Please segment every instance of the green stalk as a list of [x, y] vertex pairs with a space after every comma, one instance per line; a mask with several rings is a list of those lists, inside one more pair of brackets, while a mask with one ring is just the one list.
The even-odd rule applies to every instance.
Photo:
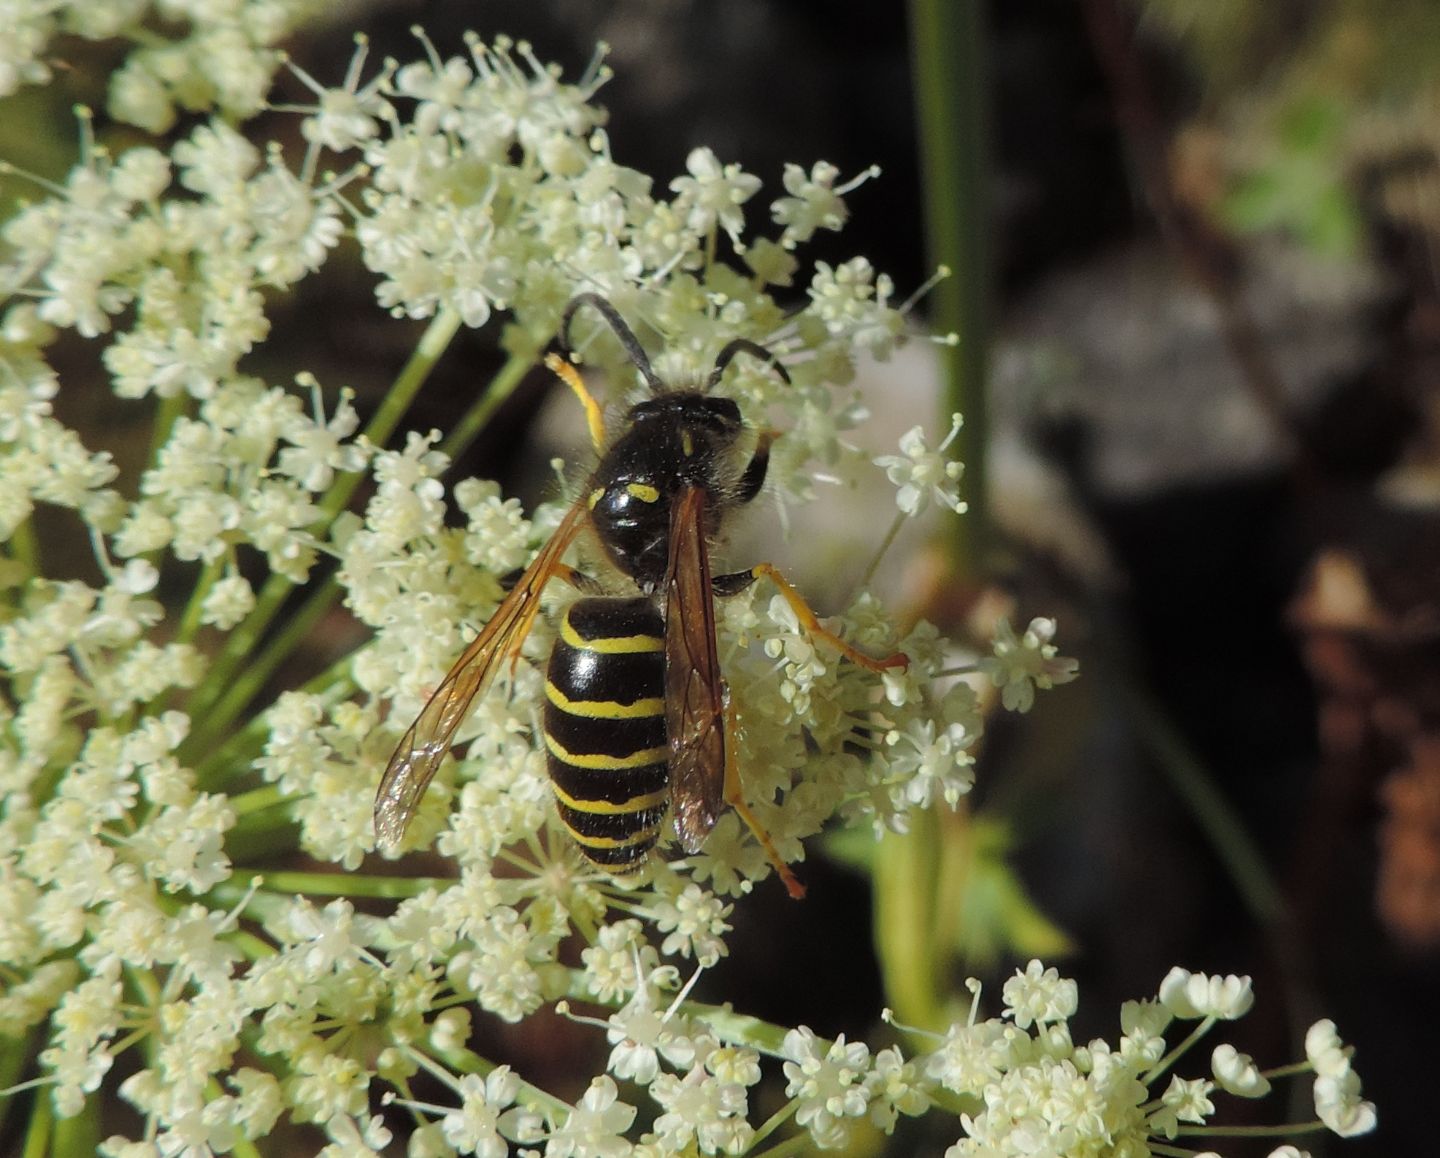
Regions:
[[21, 1154], [23, 1158], [42, 1158], [50, 1152], [51, 1133], [54, 1122], [53, 1100], [48, 1088], [37, 1091], [32, 1107]]
[[24, 566], [28, 575], [37, 577], [43, 573], [40, 568], [39, 547], [32, 516], [21, 521], [12, 533], [7, 545], [9, 556]]
[[988, 436], [986, 395], [989, 331], [987, 304], [991, 289], [988, 247], [985, 242], [988, 224], [989, 150], [985, 4], [980, 0], [911, 0], [911, 37], [928, 259], [952, 272], [933, 291], [932, 330], [958, 334], [958, 344], [941, 346], [941, 365], [946, 384], [942, 426], [956, 410], [964, 415], [964, 425], [953, 446], [965, 468], [967, 517], [950, 521], [949, 553], [955, 579], [977, 581], [990, 534], [986, 485], [986, 443]]
[[9, 1091], [18, 1081], [35, 1043], [36, 1032], [32, 1027], [23, 1037], [0, 1039], [0, 1136], [6, 1136], [6, 1121], [17, 1100], [13, 1094], [7, 1094], [2, 1091]]
[[492, 380], [489, 386], [476, 400], [440, 444], [439, 449], [452, 460], [460, 455], [483, 429], [495, 412], [511, 395], [535, 362], [536, 354], [512, 355]]
[[338, 601], [340, 586], [333, 573], [310, 593], [297, 611], [286, 619], [281, 627], [239, 673], [216, 703], [207, 711], [190, 737], [190, 744], [202, 751], [210, 749], [220, 738], [229, 734], [231, 726], [263, 689], [266, 683], [303, 642]]
[[1128, 714], [1158, 767], [1206, 837], [1251, 916], [1261, 925], [1270, 929], [1287, 916], [1283, 897], [1263, 856], [1228, 800], [1215, 784], [1206, 768], [1167, 718], [1159, 705], [1135, 684], [1125, 689], [1130, 703]]
[[[230, 635], [203, 682], [192, 695], [188, 711], [193, 720], [207, 717], [215, 704], [233, 688], [242, 665], [246, 664], [295, 585], [289, 578], [273, 573], [264, 585], [251, 612]], [[386, 443], [460, 325], [460, 318], [454, 311], [444, 307], [432, 321], [363, 433], [363, 437], [377, 446]], [[324, 513], [323, 526], [325, 530], [345, 507], [362, 478], [363, 473], [340, 474], [319, 505]], [[320, 598], [309, 612], [317, 620], [329, 604]], [[332, 601], [338, 596], [338, 588], [327, 596]]]
[[218, 557], [207, 562], [204, 566], [181, 618], [175, 637], [177, 642], [187, 643], [192, 641], [199, 628], [204, 601], [223, 571], [224, 563], [223, 558]]
[[87, 1098], [81, 1111], [72, 1117], [55, 1119], [49, 1152], [57, 1158], [76, 1158], [95, 1154], [102, 1139], [98, 1090], [96, 1094]]
[[[276, 871], [258, 869], [236, 868], [226, 886], [233, 884], [244, 886], [251, 880], [259, 878], [263, 887], [275, 894], [318, 896], [361, 897], [401, 900], [417, 896], [429, 888], [442, 889], [454, 883], [438, 878], [361, 875], [356, 873]], [[232, 895], [227, 891], [223, 899], [218, 885], [211, 895], [218, 900], [227, 899]], [[239, 903], [237, 898], [230, 903]]]
[[873, 917], [875, 945], [887, 1000], [898, 1021], [921, 1029], [943, 1029], [944, 995], [942, 969], [944, 950], [936, 931], [951, 924], [948, 914], [938, 912], [938, 889], [943, 847], [940, 817], [932, 810], [914, 813], [909, 834], [888, 833], [878, 844], [873, 865]]
[[[968, 516], [951, 521], [947, 548], [951, 583], [972, 589], [981, 582], [989, 535], [985, 482], [988, 265], [986, 249], [988, 138], [986, 99], [986, 32], [982, 0], [910, 0], [911, 38], [929, 260], [952, 271], [934, 290], [932, 326], [938, 333], [955, 332], [959, 342], [938, 347], [946, 393], [942, 415], [961, 412], [965, 421], [954, 445], [966, 466]], [[943, 932], [954, 928], [958, 889], [942, 887], [941, 874], [960, 872], [969, 858], [945, 847], [946, 828], [932, 811], [915, 815], [908, 835], [888, 835], [876, 848], [873, 866], [873, 919], [877, 953], [889, 1003], [903, 1021], [919, 1028], [939, 1028], [945, 1020], [949, 941]], [[966, 840], [969, 829], [952, 837]]]

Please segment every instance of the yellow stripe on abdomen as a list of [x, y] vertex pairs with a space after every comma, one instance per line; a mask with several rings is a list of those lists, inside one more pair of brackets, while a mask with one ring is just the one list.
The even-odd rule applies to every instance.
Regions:
[[555, 738], [547, 732], [545, 739], [547, 749], [557, 760], [576, 768], [616, 771], [639, 768], [653, 764], [662, 763], [668, 759], [668, 747], [656, 747], [643, 749], [623, 755], [612, 755], [600, 753], [572, 753], [563, 748]]
[[665, 707], [663, 697], [644, 697], [629, 703], [605, 700], [571, 700], [551, 682], [547, 680], [545, 691], [548, 701], [564, 713], [588, 719], [636, 719], [651, 718], [664, 715]]

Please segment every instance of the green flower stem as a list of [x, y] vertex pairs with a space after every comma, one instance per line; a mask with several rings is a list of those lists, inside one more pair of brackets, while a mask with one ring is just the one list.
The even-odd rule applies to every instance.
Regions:
[[51, 1133], [54, 1122], [53, 1102], [47, 1090], [38, 1092], [34, 1100], [30, 1115], [24, 1143], [21, 1153], [22, 1158], [42, 1158], [51, 1152], [50, 1147]]
[[888, 1001], [898, 1021], [920, 1028], [937, 1030], [943, 1027], [945, 998], [942, 987], [942, 947], [936, 934], [941, 926], [950, 924], [938, 910], [938, 889], [943, 851], [940, 816], [933, 809], [913, 813], [909, 834], [888, 833], [878, 844], [873, 865], [873, 913], [875, 946]]
[[[236, 771], [250, 772], [250, 759], [263, 749], [270, 730], [263, 719], [256, 717], [211, 749], [208, 755], [193, 764], [199, 785], [204, 788], [217, 786], [215, 782], [223, 779], [226, 773]], [[318, 697], [322, 707], [327, 709], [349, 697], [355, 689], [349, 675], [350, 657], [346, 656], [301, 686], [300, 691]]]
[[232, 810], [238, 817], [287, 803], [289, 799], [277, 784], [268, 784], [264, 786], [230, 796], [228, 802]]
[[1318, 1119], [1307, 1122], [1257, 1126], [1180, 1126], [1177, 1131], [1177, 1136], [1215, 1136], [1268, 1138], [1275, 1137], [1288, 1138], [1301, 1134], [1324, 1132], [1326, 1126]]
[[154, 465], [157, 461], [161, 450], [167, 443], [176, 422], [184, 413], [189, 403], [188, 395], [181, 392], [160, 399], [156, 412], [147, 462]]
[[276, 951], [274, 947], [254, 934], [241, 930], [228, 935], [226, 940], [240, 950], [249, 961], [256, 962], [267, 959], [275, 955]]
[[[487, 1076], [498, 1068], [497, 1064], [468, 1049], [460, 1048], [448, 1050], [437, 1051], [437, 1055], [455, 1072], [463, 1074], [470, 1073]], [[520, 1102], [544, 1107], [553, 1115], [565, 1117], [574, 1112], [572, 1105], [540, 1088], [519, 1079]], [[423, 1051], [412, 1047], [406, 1051], [410, 1056], [442, 1081], [449, 1085], [448, 1078]]]
[[[938, 347], [946, 391], [943, 414], [962, 413], [965, 418], [953, 449], [966, 468], [968, 517], [951, 521], [947, 546], [952, 582], [971, 587], [980, 581], [989, 537], [985, 455], [988, 424], [986, 413], [988, 258], [984, 241], [988, 214], [985, 31], [982, 0], [910, 0], [911, 39], [929, 257], [936, 267], [948, 267], [953, 276], [941, 279], [933, 294], [932, 328], [957, 334], [959, 341]], [[944, 862], [955, 861], [942, 844], [946, 834], [933, 810], [915, 816], [907, 836], [889, 835], [879, 842], [873, 861], [873, 917], [877, 950], [889, 1003], [904, 1022], [922, 1028], [939, 1028], [946, 1018], [946, 944], [940, 931], [953, 925], [956, 914], [943, 911], [938, 877]]]
[[232, 725], [262, 690], [267, 682], [338, 602], [340, 587], [333, 573], [310, 593], [297, 611], [285, 619], [281, 628], [238, 673], [212, 707], [207, 709], [187, 743], [202, 750], [212, 746], [229, 731]]
[[[268, 871], [238, 868], [233, 871], [231, 881], [242, 893], [249, 882], [258, 881], [265, 890], [276, 894], [295, 895], [405, 899], [419, 895], [428, 889], [442, 889], [454, 882], [438, 878], [377, 876], [352, 873], [326, 872]], [[210, 895], [214, 896], [220, 891], [218, 886]]]
[[37, 576], [41, 574], [38, 543], [32, 518], [26, 518], [20, 522], [10, 536], [7, 546], [9, 556], [24, 567], [28, 575]]
[[0, 1137], [7, 1137], [6, 1121], [15, 1102], [13, 1089], [37, 1041], [38, 1029], [31, 1027], [22, 1038], [0, 1038]]
[[[232, 1144], [231, 1153], [241, 1158], [261, 1158], [260, 1152], [252, 1142], [245, 1138], [241, 1137]], [[206, 1084], [206, 1091], [212, 1100], [217, 1100], [224, 1096], [224, 1090], [216, 1079], [212, 1078]]]
[[908, 522], [910, 517], [903, 512], [899, 512], [891, 524], [883, 540], [873, 555], [862, 576], [858, 586], [863, 590], [869, 587], [880, 564], [888, 551], [895, 541], [902, 527]]
[[511, 355], [485, 389], [440, 444], [439, 450], [453, 460], [467, 449], [500, 407], [510, 396], [535, 363], [536, 352]]
[[1286, 914], [1283, 897], [1260, 852], [1228, 801], [1216, 786], [1205, 767], [1170, 722], [1159, 705], [1135, 684], [1125, 689], [1132, 709], [1127, 713], [1169, 783], [1200, 826], [1252, 916], [1261, 924], [1271, 925]]
[[[294, 587], [293, 581], [279, 574], [270, 574], [247, 618], [232, 631], [204, 680], [192, 696], [188, 710], [193, 720], [209, 717], [211, 706], [231, 692], [241, 667], [246, 664]], [[395, 380], [362, 435], [376, 446], [386, 443], [460, 325], [459, 315], [449, 308], [442, 308], [420, 339], [416, 349]], [[359, 472], [339, 475], [319, 505], [324, 514], [323, 525], [326, 529], [337, 514], [343, 510], [365, 474]], [[307, 609], [316, 620], [338, 595], [338, 586], [323, 597], [314, 599]]]
[[[364, 431], [364, 438], [380, 447], [387, 442], [416, 395], [447, 348], [461, 324], [458, 312], [448, 305], [441, 307], [418, 342], [415, 351], [402, 369]], [[337, 512], [344, 507], [361, 476], [357, 475], [350, 479], [341, 499], [336, 504], [326, 503], [327, 508]]]
[[288, 818], [288, 814], [276, 809], [251, 814], [229, 831], [225, 839], [225, 851], [233, 863], [240, 864], [261, 862], [293, 854], [299, 849], [300, 824]]
[[[733, 1044], [747, 1046], [769, 1056], [780, 1058], [784, 1039], [790, 1029], [749, 1015], [737, 1013], [729, 1006], [687, 1001], [681, 1006], [687, 1015], [703, 1022], [713, 1030], [720, 1039]], [[829, 1042], [820, 1042], [822, 1048], [828, 1048]]]
[[199, 627], [204, 601], [216, 581], [221, 575], [224, 565], [224, 559], [218, 557], [208, 561], [202, 569], [194, 590], [188, 602], [176, 632], [176, 642], [187, 643], [192, 641]]
[[[92, 1155], [96, 1153], [101, 1142], [100, 1101], [98, 1094], [86, 1098], [83, 1109], [72, 1117], [54, 1119], [50, 1153], [57, 1158], [76, 1158], [81, 1155]], [[49, 1098], [37, 1099], [37, 1107], [41, 1101], [48, 1103]]]
[[1201, 1020], [1185, 1039], [1173, 1048], [1147, 1072], [1144, 1079], [1147, 1086], [1152, 1084], [1163, 1075], [1186, 1053], [1213, 1028], [1217, 1020], [1213, 1015]]
[[[791, 1098], [756, 1130], [751, 1142], [752, 1148], [760, 1143], [786, 1122], [792, 1118], [798, 1109], [798, 1102]], [[810, 1144], [810, 1137], [807, 1131], [785, 1141], [765, 1153], [769, 1158], [773, 1158], [783, 1152], [792, 1153], [797, 1151], [785, 1149], [797, 1140]]]
[[969, 516], [950, 521], [949, 556], [957, 580], [978, 580], [989, 538], [988, 505], [985, 494], [987, 425], [986, 391], [989, 331], [987, 304], [991, 286], [987, 247], [989, 166], [985, 3], [980, 0], [910, 0], [911, 39], [929, 259], [937, 267], [947, 267], [954, 275], [941, 281], [933, 294], [932, 329], [957, 334], [959, 342], [941, 347], [941, 361], [947, 389], [943, 416], [959, 411], [965, 420], [954, 447], [956, 457], [965, 464]]

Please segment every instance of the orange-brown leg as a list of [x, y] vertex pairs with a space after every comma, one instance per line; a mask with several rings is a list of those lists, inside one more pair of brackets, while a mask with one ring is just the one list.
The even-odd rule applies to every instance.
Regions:
[[724, 793], [726, 802], [733, 808], [757, 839], [792, 899], [801, 900], [806, 894], [805, 888], [780, 856], [769, 834], [745, 802], [737, 758], [737, 730], [734, 709], [730, 701], [727, 688], [725, 699], [726, 725], [726, 760]]
[[759, 563], [748, 571], [716, 578], [714, 584], [718, 592], [725, 595], [737, 593], [757, 579], [764, 578], [772, 582], [791, 608], [804, 629], [812, 636], [826, 641], [854, 663], [872, 672], [907, 668], [910, 658], [900, 651], [881, 658], [874, 658], [860, 651], [821, 624], [817, 615], [791, 583], [771, 563]]

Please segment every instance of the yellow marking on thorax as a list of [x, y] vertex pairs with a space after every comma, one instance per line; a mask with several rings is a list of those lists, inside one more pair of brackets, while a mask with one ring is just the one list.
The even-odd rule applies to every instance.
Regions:
[[681, 444], [682, 454], [687, 458], [693, 456], [694, 452], [694, 441], [689, 429], [682, 428], [681, 433]]
[[665, 713], [665, 705], [662, 697], [642, 698], [628, 704], [616, 701], [594, 700], [571, 700], [551, 682], [547, 680], [545, 690], [548, 701], [568, 714], [590, 719], [638, 719], [659, 717]]
[[587, 508], [593, 510], [604, 496], [606, 492], [606, 488], [600, 487], [591, 491], [587, 498]]
[[626, 484], [626, 491], [632, 497], [644, 503], [651, 504], [658, 502], [660, 498], [660, 493], [657, 488], [648, 484], [636, 482]]
[[606, 754], [571, 754], [552, 736], [546, 733], [545, 740], [547, 748], [556, 758], [572, 767], [605, 771], [622, 771], [664, 762], [668, 759], [669, 751], [668, 746], [641, 749], [623, 756], [614, 756]]
[[582, 800], [572, 797], [552, 781], [552, 789], [557, 799], [563, 804], [581, 813], [612, 815], [638, 812], [664, 806], [667, 801], [669, 792], [668, 786], [650, 793], [643, 794], [618, 803], [605, 800]]
[[578, 650], [586, 650], [601, 654], [622, 654], [660, 652], [664, 650], [664, 641], [660, 636], [642, 634], [638, 635], [585, 639], [576, 632], [567, 615], [561, 625], [561, 638], [565, 643]]

